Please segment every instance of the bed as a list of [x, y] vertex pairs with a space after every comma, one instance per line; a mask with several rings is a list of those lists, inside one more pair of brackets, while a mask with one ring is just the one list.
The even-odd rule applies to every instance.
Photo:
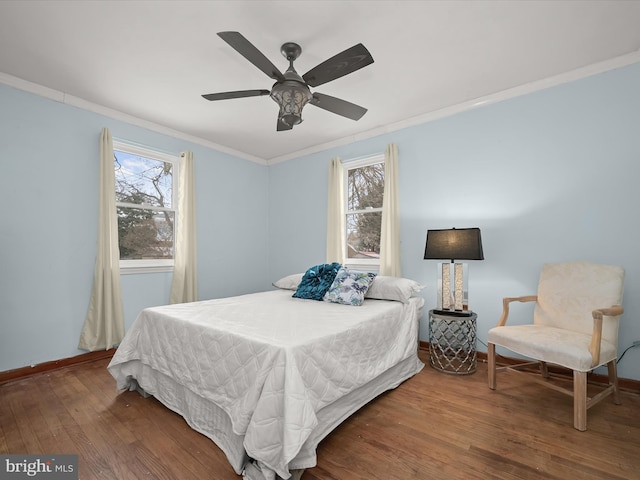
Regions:
[[359, 306], [294, 298], [290, 289], [282, 287], [275, 290], [226, 298], [149, 308], [142, 311], [126, 334], [108, 367], [120, 390], [137, 390], [145, 396], [152, 395], [167, 407], [181, 415], [192, 428], [213, 440], [225, 454], [236, 473], [248, 480], [299, 479], [303, 471], [316, 465], [316, 447], [320, 441], [351, 414], [383, 392], [392, 389], [421, 370], [424, 366], [417, 357], [418, 325], [424, 301], [420, 296], [408, 295], [390, 301], [369, 297]]

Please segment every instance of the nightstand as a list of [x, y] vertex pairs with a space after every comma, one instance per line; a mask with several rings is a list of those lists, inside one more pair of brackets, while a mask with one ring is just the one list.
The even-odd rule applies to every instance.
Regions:
[[430, 345], [429, 349], [430, 365], [437, 370], [445, 373], [462, 375], [474, 373], [477, 368], [476, 341], [476, 323], [477, 315], [472, 312], [468, 315], [457, 315], [431, 310], [429, 314], [429, 333]]

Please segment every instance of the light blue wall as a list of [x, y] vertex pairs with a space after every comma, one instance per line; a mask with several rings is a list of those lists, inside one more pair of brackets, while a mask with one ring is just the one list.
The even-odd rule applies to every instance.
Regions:
[[[0, 225], [0, 371], [70, 357], [83, 352], [76, 348], [86, 313], [91, 289], [97, 237], [99, 130], [108, 126], [113, 136], [172, 153], [188, 150], [194, 151], [198, 237], [199, 298], [203, 299], [264, 290], [269, 284], [267, 273], [267, 243], [253, 241], [267, 236], [268, 167], [147, 130], [5, 86], [0, 84], [0, 203], [3, 209]], [[126, 328], [143, 307], [168, 303], [172, 277], [170, 273], [121, 275]]]
[[[637, 189], [640, 167], [640, 67], [638, 64], [420, 125], [269, 167], [270, 197], [270, 276], [274, 279], [324, 261], [326, 240], [326, 206], [328, 159], [337, 156], [346, 159], [382, 152], [388, 143], [395, 142], [399, 149], [401, 227], [403, 275], [428, 285], [424, 292], [427, 309], [435, 307], [436, 262], [422, 260], [427, 229], [480, 226], [486, 261], [469, 262], [470, 307], [478, 313], [478, 338], [485, 343], [487, 331], [499, 320], [502, 296], [535, 294], [539, 271], [544, 262], [582, 260], [622, 265], [626, 268], [625, 310], [620, 329], [620, 352], [640, 337], [640, 255], [636, 252], [640, 230]], [[618, 366], [621, 377], [640, 379], [640, 348], [628, 351]], [[512, 307], [512, 320], [530, 312], [525, 305]], [[423, 317], [420, 338], [428, 341], [428, 327]]]
[[[486, 260], [470, 264], [470, 304], [478, 314], [479, 339], [486, 343], [486, 332], [499, 319], [502, 296], [534, 293], [541, 263], [554, 261], [585, 260], [624, 265], [627, 273], [620, 350], [640, 339], [639, 257], [634, 246], [640, 234], [636, 189], [640, 167], [640, 65], [635, 65], [396, 132], [267, 167], [177, 139], [0, 85], [0, 201], [4, 208], [0, 228], [0, 371], [81, 354], [76, 346], [89, 302], [97, 233], [98, 146], [100, 129], [107, 126], [115, 137], [175, 153], [188, 149], [195, 151], [199, 260], [199, 295], [201, 299], [265, 290], [274, 279], [324, 261], [328, 159], [337, 156], [347, 159], [382, 152], [389, 141], [398, 144], [400, 156], [400, 191], [403, 274], [427, 285], [424, 294], [428, 309], [435, 304], [436, 262], [422, 260], [426, 230], [432, 228], [479, 226], [482, 230]], [[171, 274], [122, 275], [126, 328], [143, 307], [168, 303]], [[632, 349], [618, 365], [622, 377], [640, 379], [640, 349]], [[420, 338], [427, 340], [429, 331], [423, 318]]]

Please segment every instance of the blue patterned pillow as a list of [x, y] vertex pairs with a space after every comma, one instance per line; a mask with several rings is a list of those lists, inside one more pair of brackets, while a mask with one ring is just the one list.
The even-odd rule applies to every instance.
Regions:
[[358, 306], [363, 303], [366, 293], [377, 274], [369, 272], [352, 271], [343, 267], [338, 272], [331, 286], [325, 295], [324, 300], [341, 304]]
[[333, 282], [337, 274], [341, 267], [341, 264], [336, 262], [329, 264], [323, 264], [317, 265], [308, 269], [303, 276], [301, 281], [293, 297], [306, 299], [323, 300], [325, 294]]

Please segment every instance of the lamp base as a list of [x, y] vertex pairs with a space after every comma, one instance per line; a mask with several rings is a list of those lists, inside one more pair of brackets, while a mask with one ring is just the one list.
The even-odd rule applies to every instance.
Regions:
[[454, 316], [463, 317], [467, 317], [473, 315], [473, 312], [468, 310], [452, 310], [434, 309], [432, 313], [436, 314]]

